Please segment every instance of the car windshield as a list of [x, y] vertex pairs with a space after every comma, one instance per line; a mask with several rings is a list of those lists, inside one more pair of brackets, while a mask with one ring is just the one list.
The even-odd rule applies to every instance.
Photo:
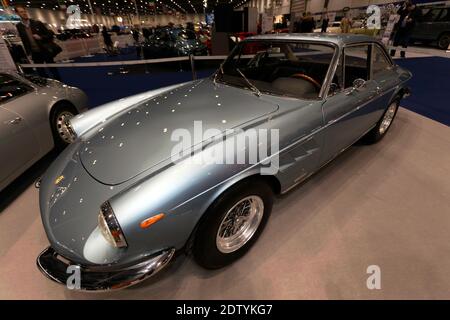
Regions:
[[314, 99], [318, 97], [332, 60], [335, 49], [332, 45], [303, 42], [266, 40], [252, 40], [239, 43], [218, 71], [215, 77], [216, 81], [224, 82], [230, 85], [248, 88], [256, 93], [261, 92], [275, 95], [290, 96], [302, 99]]
[[43, 77], [32, 74], [23, 74], [22, 76], [31, 82], [35, 84], [40, 86], [44, 86], [48, 84], [48, 79]]

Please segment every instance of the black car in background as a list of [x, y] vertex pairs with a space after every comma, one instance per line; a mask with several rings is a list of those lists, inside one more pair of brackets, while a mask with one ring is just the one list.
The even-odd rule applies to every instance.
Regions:
[[443, 49], [447, 49], [450, 43], [450, 6], [441, 7], [427, 7], [421, 8], [422, 14], [420, 19], [416, 25], [411, 36], [411, 42], [421, 42], [427, 44], [436, 43], [439, 48]]
[[183, 56], [192, 54], [195, 55], [207, 55], [207, 47], [203, 44], [201, 42], [194, 31], [187, 29], [176, 28], [172, 29], [168, 28], [162, 28], [156, 30], [154, 34], [150, 36], [148, 40], [144, 42], [142, 46], [144, 59], [161, 58]]

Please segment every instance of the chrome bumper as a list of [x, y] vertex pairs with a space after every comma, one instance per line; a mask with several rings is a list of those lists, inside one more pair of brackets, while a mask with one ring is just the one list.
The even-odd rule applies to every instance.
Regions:
[[79, 288], [75, 289], [92, 291], [101, 290], [111, 290], [124, 288], [138, 283], [152, 276], [165, 267], [170, 262], [176, 250], [172, 248], [164, 250], [152, 256], [147, 260], [131, 266], [119, 268], [114, 268], [114, 266], [80, 266], [61, 256], [53, 248], [49, 247], [37, 257], [37, 266], [42, 273], [50, 279], [60, 284], [67, 285], [68, 278], [72, 276], [73, 272], [67, 272], [69, 266], [79, 266], [80, 274]]

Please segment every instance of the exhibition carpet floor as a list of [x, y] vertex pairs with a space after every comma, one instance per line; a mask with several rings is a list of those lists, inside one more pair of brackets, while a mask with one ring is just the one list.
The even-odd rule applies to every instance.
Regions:
[[[354, 146], [304, 184], [276, 200], [273, 213], [265, 230], [253, 248], [241, 259], [229, 267], [214, 271], [203, 270], [194, 263], [191, 258], [182, 256], [156, 277], [134, 287], [120, 291], [101, 293], [73, 292], [46, 279], [36, 268], [35, 258], [48, 244], [39, 215], [38, 192], [32, 184], [37, 172], [44, 170], [51, 157], [45, 159], [31, 170], [34, 174], [24, 175], [0, 194], [0, 299], [257, 299], [450, 299], [450, 254], [450, 179], [450, 128], [402, 108], [385, 139], [373, 146]], [[367, 268], [372, 265], [381, 267], [381, 290], [367, 290]]]

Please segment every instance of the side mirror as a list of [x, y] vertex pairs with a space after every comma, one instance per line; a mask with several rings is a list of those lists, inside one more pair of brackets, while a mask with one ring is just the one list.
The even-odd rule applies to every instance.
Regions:
[[339, 88], [338, 84], [334, 83], [331, 83], [329, 89], [328, 96], [332, 96], [336, 94], [338, 92]]
[[360, 78], [358, 78], [353, 81], [353, 88], [358, 89], [364, 86], [366, 81]]
[[364, 79], [358, 78], [353, 81], [353, 85], [350, 90], [345, 94], [348, 95], [349, 95], [361, 88], [364, 87], [364, 86], [366, 82]]

